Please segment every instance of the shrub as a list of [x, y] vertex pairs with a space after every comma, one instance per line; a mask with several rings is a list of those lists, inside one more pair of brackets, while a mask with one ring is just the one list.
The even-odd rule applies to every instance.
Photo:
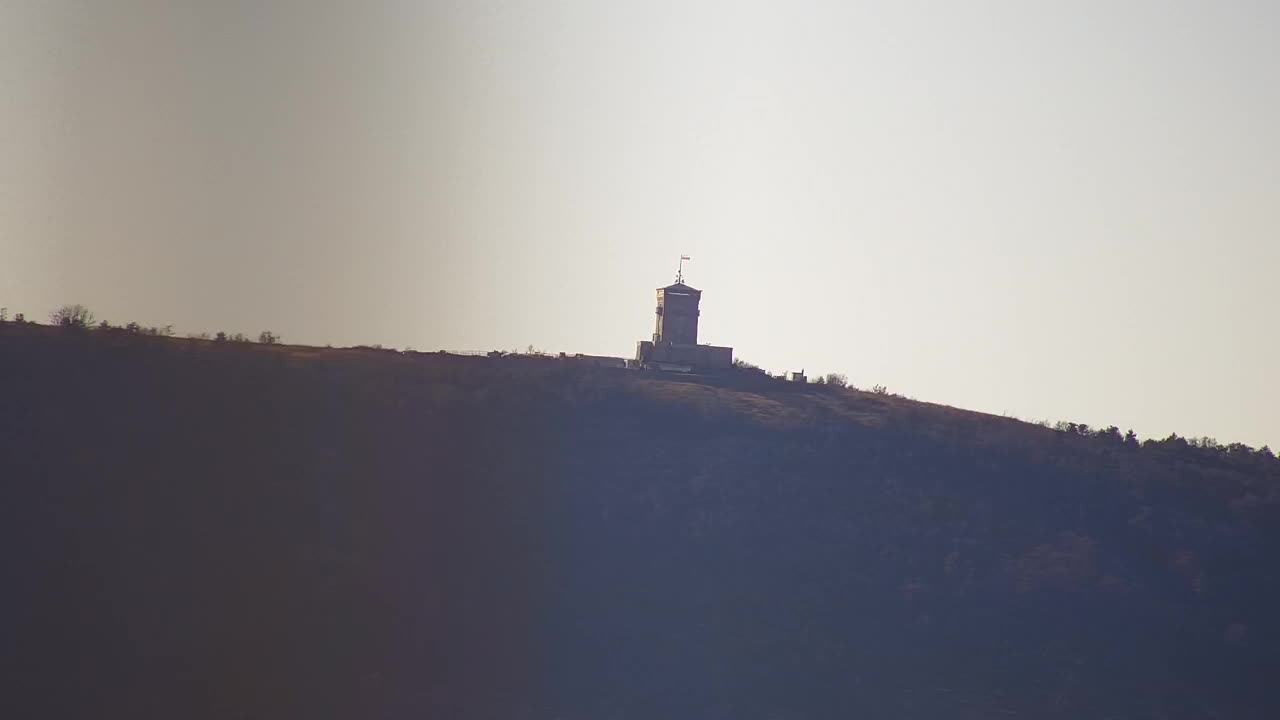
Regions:
[[837, 387], [846, 388], [848, 385], [847, 377], [841, 373], [828, 373], [825, 377], [826, 384], [835, 386]]
[[79, 304], [65, 305], [50, 314], [51, 325], [80, 329], [86, 329], [94, 324], [94, 315], [88, 308]]
[[768, 375], [768, 372], [756, 365], [740, 358], [735, 358], [733, 361], [733, 367], [739, 370], [741, 370]]
[[264, 344], [276, 344], [280, 338], [270, 331], [262, 331], [258, 338], [258, 342]]
[[1086, 437], [1100, 437], [1108, 434], [1103, 430], [1099, 430], [1095, 433], [1087, 423], [1077, 423], [1065, 421], [1060, 421], [1055, 425], [1055, 429], [1061, 432], [1078, 435]]
[[227, 341], [227, 334], [222, 331], [218, 331], [213, 339], [217, 342], [223, 342]]

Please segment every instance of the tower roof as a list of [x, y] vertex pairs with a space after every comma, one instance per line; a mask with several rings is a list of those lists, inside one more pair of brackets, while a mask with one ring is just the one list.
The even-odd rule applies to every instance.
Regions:
[[673, 294], [687, 294], [700, 295], [701, 291], [694, 288], [682, 282], [679, 282], [663, 287], [657, 289], [665, 293], [669, 292]]

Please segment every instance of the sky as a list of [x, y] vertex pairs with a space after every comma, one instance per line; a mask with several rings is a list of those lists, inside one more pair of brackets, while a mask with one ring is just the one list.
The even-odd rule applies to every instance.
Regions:
[[173, 324], [179, 333], [275, 331], [287, 342], [461, 350], [526, 349], [630, 356], [653, 329], [654, 289], [671, 281], [682, 253], [688, 282], [703, 291], [700, 340], [735, 347], [736, 356], [774, 371], [844, 372], [853, 384], [990, 413], [1134, 428], [1143, 438], [1177, 434], [1280, 447], [1280, 132], [1280, 4], [1210, 1], [934, 2], [517, 2], [0, 0], [0, 305], [38, 319], [64, 303], [82, 303], [113, 323]]

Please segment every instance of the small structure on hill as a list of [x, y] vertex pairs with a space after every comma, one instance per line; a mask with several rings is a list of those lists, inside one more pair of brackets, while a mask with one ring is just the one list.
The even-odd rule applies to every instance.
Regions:
[[799, 383], [807, 383], [807, 377], [803, 369], [800, 371], [788, 371], [785, 376], [787, 381]]
[[682, 264], [688, 257], [683, 255], [675, 283], [657, 289], [655, 330], [651, 339], [637, 342], [635, 361], [639, 367], [688, 372], [698, 370], [715, 370], [731, 368], [733, 362], [733, 352], [731, 347], [699, 345], [697, 340], [701, 291], [686, 284], [683, 279]]
[[591, 366], [615, 368], [626, 368], [627, 362], [624, 358], [611, 356], [601, 356], [578, 353], [573, 355], [568, 355], [565, 353], [560, 353], [560, 357], [573, 362]]

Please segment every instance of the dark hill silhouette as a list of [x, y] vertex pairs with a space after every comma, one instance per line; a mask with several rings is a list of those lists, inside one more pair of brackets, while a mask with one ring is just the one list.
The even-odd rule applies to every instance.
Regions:
[[1138, 445], [1110, 432], [1090, 436], [878, 394], [778, 382], [748, 371], [715, 378], [683, 378], [586, 367], [552, 358], [487, 358], [199, 341], [0, 323], [0, 473], [4, 490], [0, 714], [6, 717], [373, 718], [1272, 718], [1280, 715], [1273, 683], [1280, 638], [1280, 463], [1268, 452], [1193, 446], [1178, 438]]

